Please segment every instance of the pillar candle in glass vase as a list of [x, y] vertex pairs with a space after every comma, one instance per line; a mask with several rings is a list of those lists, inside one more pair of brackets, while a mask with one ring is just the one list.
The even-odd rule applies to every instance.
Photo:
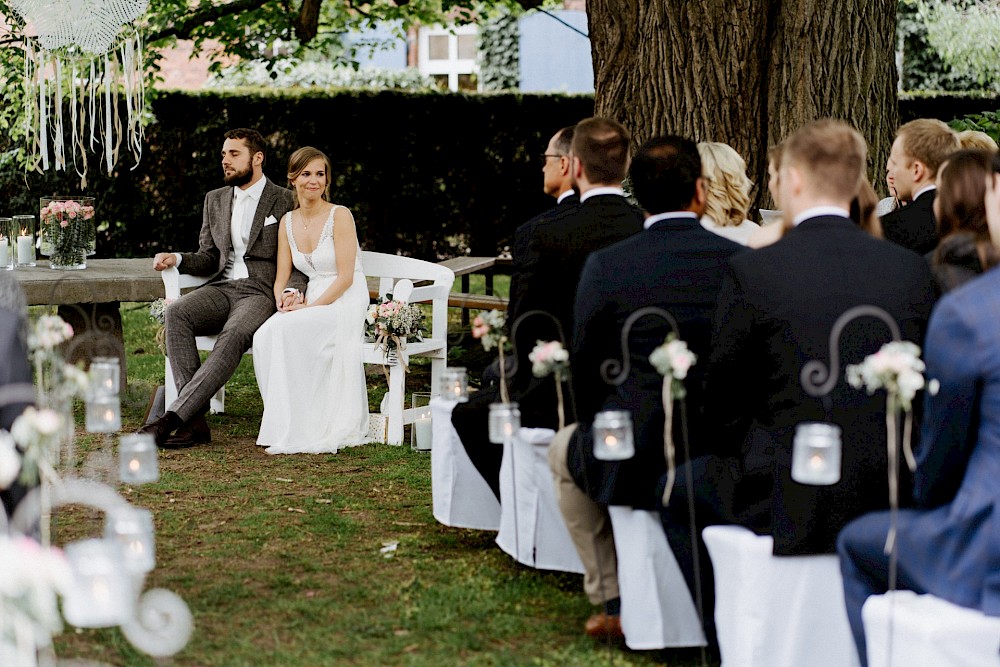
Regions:
[[12, 242], [17, 237], [13, 232], [13, 222], [12, 218], [6, 217], [0, 217], [0, 270], [10, 270], [14, 268], [14, 259], [16, 248]]
[[33, 267], [36, 265], [35, 250], [35, 220], [33, 215], [18, 215], [13, 217], [13, 223], [16, 231], [15, 254], [15, 259], [17, 267]]

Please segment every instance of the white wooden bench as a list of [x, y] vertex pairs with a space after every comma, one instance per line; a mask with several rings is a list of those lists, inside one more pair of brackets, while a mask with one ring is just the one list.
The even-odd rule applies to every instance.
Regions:
[[[407, 343], [407, 353], [411, 359], [419, 356], [431, 358], [431, 386], [437, 388], [440, 375], [447, 362], [447, 319], [448, 297], [454, 281], [454, 272], [449, 268], [421, 260], [375, 252], [363, 251], [361, 261], [370, 282], [377, 282], [376, 296], [391, 293], [396, 282], [404, 278], [423, 285], [413, 288], [409, 303], [430, 303], [432, 308], [428, 337], [421, 342]], [[363, 363], [389, 366], [389, 389], [383, 412], [388, 418], [387, 443], [397, 445], [402, 444], [404, 425], [413, 423], [415, 416], [413, 409], [404, 409], [405, 372], [399, 363], [387, 363], [383, 351], [375, 349], [375, 343], [363, 343]], [[180, 274], [175, 267], [161, 272], [166, 298], [172, 300], [179, 298], [184, 290], [204, 285], [212, 278]], [[165, 358], [165, 404], [168, 408], [178, 396], [170, 365], [169, 358]], [[225, 386], [211, 400], [210, 410], [214, 413], [223, 413], [225, 409]], [[215, 341], [214, 336], [196, 337], [197, 349], [211, 352]]]

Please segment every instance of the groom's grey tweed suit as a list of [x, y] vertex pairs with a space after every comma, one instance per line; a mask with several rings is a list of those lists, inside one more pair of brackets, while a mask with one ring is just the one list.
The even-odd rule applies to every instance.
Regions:
[[[168, 408], [186, 422], [206, 408], [210, 399], [229, 379], [252, 342], [253, 334], [276, 310], [273, 288], [275, 278], [279, 224], [264, 225], [269, 215], [278, 221], [293, 205], [292, 192], [267, 181], [259, 199], [244, 258], [249, 278], [225, 281], [222, 277], [232, 245], [231, 226], [234, 187], [226, 187], [211, 191], [206, 195], [198, 252], [182, 254], [179, 272], [201, 276], [216, 275], [214, 280], [187, 294], [169, 306], [166, 312], [166, 345], [178, 393], [178, 399]], [[195, 336], [218, 335], [213, 351], [202, 366], [195, 342]], [[306, 278], [294, 268], [287, 286], [305, 290]]]

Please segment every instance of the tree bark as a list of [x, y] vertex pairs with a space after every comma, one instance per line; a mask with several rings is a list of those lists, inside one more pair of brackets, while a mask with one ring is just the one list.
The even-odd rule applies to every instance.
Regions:
[[754, 183], [753, 207], [764, 207], [771, 201], [767, 191], [767, 150], [801, 125], [824, 116], [844, 119], [858, 129], [869, 143], [869, 174], [877, 188], [882, 184], [885, 164], [898, 121], [896, 96], [895, 31], [897, 0], [591, 0], [587, 1], [595, 83], [595, 114], [617, 119], [632, 131], [636, 146], [655, 135], [675, 133], [701, 141], [724, 141], [746, 158], [750, 180]]

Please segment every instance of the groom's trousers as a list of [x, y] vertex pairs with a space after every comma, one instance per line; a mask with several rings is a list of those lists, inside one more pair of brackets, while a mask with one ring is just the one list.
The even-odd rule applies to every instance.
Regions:
[[[186, 422], [206, 410], [212, 397], [228, 380], [236, 370], [244, 353], [251, 347], [254, 333], [277, 310], [270, 285], [266, 288], [252, 279], [241, 279], [207, 284], [183, 296], [167, 308], [165, 318], [166, 347], [179, 397], [167, 408]], [[195, 336], [217, 335], [213, 351], [202, 365], [196, 345]]]

